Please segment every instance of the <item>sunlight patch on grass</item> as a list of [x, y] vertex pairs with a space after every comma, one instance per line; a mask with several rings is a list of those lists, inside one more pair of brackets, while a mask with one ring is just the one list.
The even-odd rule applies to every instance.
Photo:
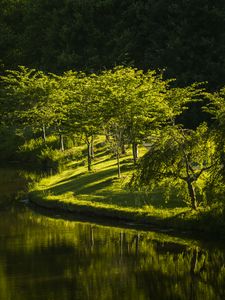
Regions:
[[[96, 157], [93, 161], [93, 171], [88, 173], [86, 165], [77, 165], [73, 169], [69, 163], [70, 168], [58, 174], [43, 179], [33, 187], [33, 192], [39, 192], [39, 196], [50, 203], [56, 203], [67, 206], [69, 210], [73, 210], [73, 205], [85, 207], [94, 209], [107, 210], [115, 215], [118, 214], [129, 213], [137, 217], [148, 217], [153, 216], [157, 218], [170, 218], [188, 211], [186, 207], [167, 206], [164, 200], [157, 196], [151, 197], [140, 192], [131, 192], [125, 188], [131, 178], [134, 167], [130, 148], [127, 152], [127, 155], [122, 156], [120, 160], [122, 176], [121, 178], [117, 178], [117, 166], [115, 157], [107, 152], [104, 146], [97, 149]], [[145, 153], [146, 149], [142, 147], [140, 152]]]

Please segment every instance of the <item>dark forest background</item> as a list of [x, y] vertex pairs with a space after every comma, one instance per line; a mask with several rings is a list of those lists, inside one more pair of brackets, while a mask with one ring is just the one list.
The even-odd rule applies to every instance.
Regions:
[[[122, 129], [117, 136], [122, 136], [125, 127], [128, 132], [127, 120], [115, 119], [127, 111], [126, 100], [132, 100], [131, 118], [133, 123], [135, 110], [145, 99], [143, 90], [129, 98], [129, 91], [135, 90], [144, 85], [146, 72], [151, 69], [160, 82], [171, 78], [169, 89], [163, 90], [157, 89], [157, 97], [167, 95], [171, 106], [161, 113], [163, 128], [165, 127], [166, 117], [171, 107], [176, 107], [177, 103], [184, 103], [187, 96], [186, 107], [174, 115], [173, 126], [184, 132], [193, 132], [193, 147], [189, 145], [189, 134], [186, 139], [190, 152], [186, 158], [186, 166], [187, 182], [196, 181], [203, 171], [213, 168], [215, 163], [206, 168], [206, 159], [200, 167], [199, 160], [204, 158], [205, 146], [198, 145], [198, 138], [203, 136], [200, 125], [206, 120], [208, 127], [204, 124], [207, 134], [212, 135], [218, 162], [214, 180], [219, 192], [214, 194], [217, 199], [224, 188], [224, 134], [225, 114], [224, 110], [225, 52], [225, 0], [135, 0], [0, 0], [0, 74], [3, 80], [0, 92], [0, 157], [2, 161], [20, 160], [23, 148], [34, 157], [52, 160], [52, 151], [56, 145], [47, 146], [45, 133], [59, 136], [60, 145], [65, 135], [68, 145], [74, 143], [69, 127], [74, 124], [78, 124], [74, 130], [81, 135], [88, 131], [87, 140], [90, 149], [90, 139], [99, 133], [99, 128], [105, 131], [105, 125], [115, 124], [117, 120]], [[104, 99], [108, 109], [113, 103], [112, 99], [121, 102], [123, 109], [122, 114], [117, 108], [109, 113], [101, 126], [96, 126], [104, 113], [100, 105]], [[149, 129], [150, 124], [138, 123], [138, 140], [123, 140], [124, 145], [131, 143], [136, 147], [149, 132], [142, 133], [143, 129]], [[135, 86], [131, 84], [131, 89], [125, 88], [125, 93], [120, 95], [119, 85], [124, 90], [123, 84], [129, 77], [128, 72], [134, 73], [133, 79], [142, 78]], [[198, 156], [194, 162], [187, 162], [195, 145]], [[122, 73], [119, 81], [111, 87], [111, 80], [117, 71]], [[153, 101], [145, 106], [150, 109], [154, 112]], [[145, 118], [142, 108], [136, 116]], [[146, 88], [151, 96], [151, 80]], [[196, 161], [198, 165], [196, 176], [193, 166]], [[174, 158], [173, 151], [164, 157]], [[102, 88], [106, 79], [108, 81], [106, 89]], [[42, 133], [43, 141], [38, 144]], [[80, 95], [78, 82], [84, 82], [80, 86]], [[201, 93], [196, 92], [201, 85]], [[137, 69], [147, 71], [139, 73]], [[168, 141], [169, 147], [174, 141]], [[147, 157], [147, 166], [151, 165]], [[149, 110], [145, 113], [149, 118]], [[166, 131], [166, 137], [171, 135]], [[70, 86], [70, 79], [74, 85]], [[72, 111], [72, 118], [68, 112]], [[199, 153], [202, 148], [204, 153]], [[214, 190], [210, 185], [209, 190]], [[37, 147], [39, 152], [35, 153]]]
[[225, 72], [225, 4], [224, 0], [146, 0], [59, 0], [1, 0], [0, 21], [0, 47], [1, 69], [12, 69], [20, 65], [24, 65], [50, 72], [61, 73], [66, 70], [73, 69], [95, 72], [101, 69], [108, 68], [121, 64], [134, 66], [145, 70], [150, 69], [164, 69], [166, 77], [175, 77], [179, 85], [186, 85], [196, 81], [207, 81], [209, 89], [214, 90], [219, 88], [224, 84]]

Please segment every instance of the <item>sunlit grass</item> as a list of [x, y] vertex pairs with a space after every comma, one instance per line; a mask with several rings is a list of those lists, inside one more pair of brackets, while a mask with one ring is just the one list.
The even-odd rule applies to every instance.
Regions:
[[[41, 206], [53, 209], [62, 209], [67, 212], [80, 213], [93, 216], [97, 216], [125, 220], [141, 224], [145, 223], [150, 224], [159, 228], [172, 228], [178, 231], [183, 230], [195, 230], [203, 232], [225, 232], [225, 227], [223, 217], [223, 212], [219, 208], [209, 209], [202, 207], [195, 211], [191, 210], [181, 198], [171, 196], [169, 200], [163, 196], [162, 189], [156, 190], [150, 194], [139, 192], [130, 191], [127, 185], [130, 180], [134, 170], [134, 166], [131, 153], [131, 149], [127, 149], [127, 154], [121, 157], [121, 178], [117, 178], [117, 168], [116, 159], [106, 146], [96, 147], [95, 160], [94, 158], [92, 172], [87, 172], [87, 165], [85, 156], [80, 159], [80, 161], [69, 162], [65, 170], [58, 174], [43, 179], [33, 186], [29, 196], [32, 201]], [[142, 156], [146, 151], [145, 147], [140, 147], [140, 152]], [[85, 146], [81, 149], [84, 154], [86, 152]]]
[[[43, 179], [34, 186], [30, 193], [30, 199], [37, 204], [53, 209], [63, 209], [64, 211], [117, 219], [127, 220], [138, 223], [145, 223], [154, 225], [165, 228], [173, 228], [177, 230], [192, 230], [193, 228], [202, 231], [223, 230], [224, 221], [221, 221], [223, 216], [223, 212], [218, 212], [217, 208], [213, 211], [203, 207], [195, 211], [191, 210], [180, 197], [170, 196], [168, 200], [162, 191], [164, 185], [150, 194], [142, 192], [138, 192], [130, 191], [127, 185], [130, 180], [134, 170], [134, 166], [131, 153], [131, 149], [127, 149], [127, 154], [121, 157], [121, 171], [122, 177], [118, 179], [116, 159], [106, 146], [96, 147], [95, 159], [93, 160], [92, 172], [88, 172], [85, 155], [80, 161], [69, 162], [66, 169], [60, 173]], [[145, 147], [140, 147], [140, 152], [142, 156], [146, 151]], [[81, 150], [85, 153], [85, 146]]]
[[[87, 172], [87, 167], [84, 163], [84, 159], [78, 162], [70, 162], [67, 169], [59, 174], [45, 178], [33, 187], [32, 197], [37, 196], [46, 202], [50, 205], [62, 207], [70, 211], [77, 211], [78, 207], [82, 207], [82, 210], [96, 210], [101, 211], [103, 216], [111, 214], [118, 217], [133, 218], [137, 219], [154, 217], [155, 218], [171, 218], [177, 215], [182, 215], [182, 213], [188, 213], [189, 209], [183, 205], [181, 200], [179, 204], [177, 200], [168, 202], [158, 195], [154, 195], [150, 196], [140, 192], [132, 192], [126, 187], [131, 178], [134, 168], [132, 157], [130, 149], [127, 149], [127, 154], [121, 157], [121, 168], [122, 178], [117, 178], [117, 166], [115, 157], [109, 152], [106, 147], [96, 148], [95, 158], [93, 162], [93, 168], [92, 172]], [[145, 147], [140, 147], [139, 154], [143, 155], [146, 151]]]

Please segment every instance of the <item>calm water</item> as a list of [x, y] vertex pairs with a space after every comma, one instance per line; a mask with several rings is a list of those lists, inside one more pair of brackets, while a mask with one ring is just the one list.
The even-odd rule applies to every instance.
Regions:
[[[0, 300], [31, 300], [35, 299], [52, 300], [83, 299], [98, 300], [125, 299], [130, 300], [157, 299], [187, 299], [208, 300], [225, 299], [225, 245], [205, 245], [199, 242], [173, 238], [167, 235], [121, 228], [101, 226], [93, 223], [62, 220], [59, 215], [52, 217], [34, 211], [21, 202], [12, 200], [16, 193], [15, 185], [10, 197], [6, 198], [6, 175], [2, 176], [5, 201], [1, 198], [0, 215]], [[17, 182], [19, 187], [25, 184], [18, 174], [12, 177], [11, 184]], [[8, 180], [8, 188], [11, 187]]]

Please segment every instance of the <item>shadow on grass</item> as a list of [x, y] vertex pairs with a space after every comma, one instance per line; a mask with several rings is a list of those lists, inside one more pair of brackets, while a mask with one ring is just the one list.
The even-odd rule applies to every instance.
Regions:
[[98, 161], [97, 159], [96, 161], [96, 157], [93, 159], [94, 165], [102, 164], [100, 163], [106, 162], [110, 160], [110, 158], [106, 158]]
[[95, 153], [95, 158], [98, 158], [103, 157], [110, 154], [110, 151], [107, 149], [102, 150], [104, 151], [99, 151], [99, 150], [98, 148], [98, 152]]
[[159, 194], [157, 198], [155, 197], [153, 198], [145, 194], [140, 192], [122, 191], [117, 191], [103, 190], [95, 194], [101, 196], [101, 198], [98, 198], [94, 199], [94, 202], [109, 204], [116, 205], [120, 207], [140, 208], [149, 207], [149, 208], [164, 209], [185, 208], [186, 204], [180, 199], [174, 199], [170, 201], [165, 201], [165, 199], [160, 195]]
[[77, 195], [82, 194], [95, 194], [95, 193], [98, 189], [107, 188], [107, 186], [111, 185], [112, 181], [112, 177], [116, 176], [117, 172], [116, 168], [112, 168], [106, 170], [94, 173], [83, 174], [79, 174], [71, 177], [67, 180], [63, 180], [59, 182], [56, 186], [49, 188], [48, 191], [49, 191], [55, 195], [59, 195], [66, 192], [73, 192]]
[[[162, 193], [158, 192], [151, 195], [140, 192], [132, 192], [120, 187], [123, 185], [120, 179], [117, 178], [117, 165], [115, 161], [111, 161], [109, 165], [105, 165], [105, 169], [91, 173], [83, 172], [61, 180], [55, 185], [46, 190], [55, 196], [59, 196], [68, 192], [72, 192], [74, 196], [92, 202], [115, 205], [119, 207], [141, 208], [145, 207], [161, 209], [166, 209], [181, 208], [186, 206], [181, 200], [175, 197], [170, 201], [165, 201]], [[129, 171], [135, 167], [129, 163], [133, 160], [125, 158], [121, 163], [121, 171]], [[97, 164], [110, 160], [108, 159], [95, 163], [93, 167]]]
[[85, 160], [83, 160], [85, 159], [81, 160], [77, 162], [77, 161], [70, 163], [69, 168], [72, 169], [73, 168], [74, 169], [85, 165]]

